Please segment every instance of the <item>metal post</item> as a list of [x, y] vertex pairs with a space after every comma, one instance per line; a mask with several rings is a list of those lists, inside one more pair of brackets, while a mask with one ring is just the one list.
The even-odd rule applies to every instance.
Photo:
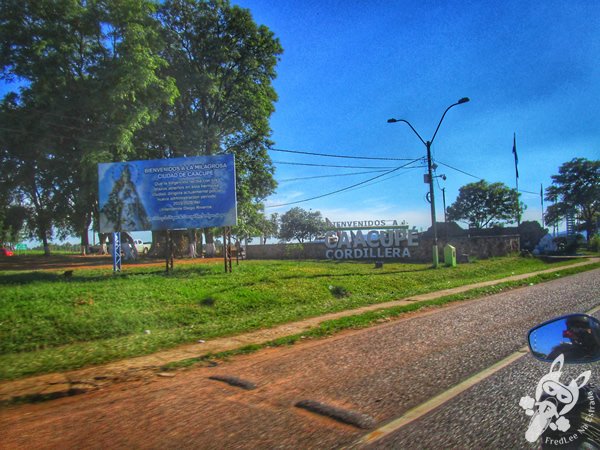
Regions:
[[545, 226], [544, 209], [544, 201], [543, 190], [543, 186], [541, 183], [540, 188], [540, 195], [542, 214], [542, 228], [546, 227]]
[[444, 215], [444, 223], [448, 222], [447, 221], [446, 212], [446, 203], [445, 188], [442, 188], [443, 201]]
[[173, 272], [173, 244], [172, 235], [170, 230], [166, 230], [166, 243], [165, 241], [166, 246], [165, 251], [166, 273]]
[[439, 257], [437, 244], [438, 244], [436, 217], [435, 205], [434, 190], [432, 167], [431, 152], [431, 141], [426, 141], [429, 184], [431, 215], [433, 236], [432, 257], [433, 263], [433, 267], [436, 268], [439, 266]]
[[232, 266], [231, 243], [231, 227], [225, 227], [223, 234], [223, 247], [224, 263], [225, 273], [232, 273]]
[[517, 175], [516, 182], [516, 188], [517, 198], [516, 202], [517, 220], [517, 225], [519, 228], [520, 224], [521, 214], [520, 208], [519, 195], [519, 190], [518, 177]]
[[122, 262], [121, 253], [121, 239], [120, 232], [114, 232], [113, 235], [112, 260], [113, 258], [113, 272], [115, 273], [121, 271]]

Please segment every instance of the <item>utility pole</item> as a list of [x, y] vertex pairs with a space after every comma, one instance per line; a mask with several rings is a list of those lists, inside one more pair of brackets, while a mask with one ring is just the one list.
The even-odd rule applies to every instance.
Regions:
[[516, 198], [517, 225], [520, 226], [521, 213], [520, 209], [519, 196], [519, 182], [518, 163], [518, 159], [516, 147], [516, 133], [514, 133], [513, 140], [513, 149], [512, 151], [514, 155], [515, 166], [516, 186], [517, 200]]
[[407, 124], [426, 147], [427, 151], [428, 181], [429, 185], [429, 198], [431, 209], [432, 230], [433, 234], [432, 257], [433, 267], [436, 268], [439, 266], [439, 257], [437, 227], [436, 219], [435, 202], [433, 179], [432, 161], [431, 154], [431, 146], [435, 138], [443, 120], [447, 112], [453, 107], [470, 101], [469, 98], [465, 97], [460, 99], [455, 103], [449, 106], [444, 112], [439, 122], [431, 140], [425, 141], [412, 125], [411, 123], [404, 119], [396, 119], [392, 118], [387, 121], [389, 123], [403, 122]]
[[446, 202], [445, 189], [446, 189], [445, 187], [441, 189], [442, 191], [443, 200], [444, 216], [444, 223], [448, 222], [447, 221], [446, 214]]

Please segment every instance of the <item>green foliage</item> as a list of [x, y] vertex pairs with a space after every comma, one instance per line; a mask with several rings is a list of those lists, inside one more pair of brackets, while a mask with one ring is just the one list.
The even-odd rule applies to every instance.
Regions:
[[461, 221], [466, 222], [471, 226], [478, 228], [484, 228], [496, 225], [501, 221], [514, 222], [519, 211], [522, 211], [526, 207], [521, 203], [519, 207], [519, 195], [516, 190], [508, 187], [502, 183], [489, 183], [482, 179], [481, 181], [468, 184], [460, 188], [458, 197], [455, 202], [447, 208], [447, 218], [451, 221]]
[[25, 225], [29, 212], [27, 208], [17, 205], [12, 205], [0, 204], [0, 244], [8, 242], [15, 243], [22, 241], [25, 236]]
[[148, 0], [74, 2], [43, 0], [7, 0], [0, 5], [0, 64], [3, 80], [19, 79], [23, 84], [18, 93], [10, 93], [5, 97], [1, 113], [4, 126], [0, 138], [8, 161], [15, 170], [13, 188], [17, 190], [30, 210], [29, 226], [35, 236], [46, 244], [54, 227], [65, 232], [76, 232], [87, 241], [87, 231], [97, 208], [97, 163], [134, 158], [133, 135], [157, 117], [160, 108], [171, 102], [177, 91], [171, 79], [161, 77], [159, 70], [167, 64], [158, 53], [162, 46], [159, 23], [153, 16], [156, 4]]
[[588, 248], [592, 251], [596, 252], [600, 252], [600, 235], [596, 234], [589, 240]]
[[281, 239], [288, 242], [295, 238], [300, 243], [315, 238], [323, 233], [326, 225], [319, 211], [307, 211], [299, 207], [294, 207], [282, 215], [280, 219], [279, 235], [277, 236]]
[[206, 155], [229, 152], [235, 154], [238, 209], [241, 224], [236, 234], [244, 237], [258, 228], [256, 215], [261, 213], [261, 200], [273, 192], [276, 186], [273, 176], [274, 167], [267, 152], [271, 132], [269, 122], [277, 96], [271, 82], [276, 77], [275, 68], [282, 49], [278, 41], [267, 27], [256, 25], [248, 11], [223, 0], [170, 0], [161, 5], [159, 13], [165, 45], [162, 54], [168, 63], [163, 74], [175, 80], [179, 94], [173, 105], [163, 109], [159, 120], [138, 135], [139, 146], [147, 149], [147, 156], [155, 158]]
[[541, 239], [543, 237], [548, 234], [548, 230], [544, 228], [536, 221], [525, 221], [520, 223], [518, 229], [520, 236], [520, 243], [521, 249], [526, 250], [532, 252], [537, 244]]
[[294, 244], [286, 245], [285, 250], [285, 254], [286, 258], [291, 258], [302, 259], [304, 256], [304, 245], [301, 243], [296, 243]]
[[588, 239], [598, 231], [598, 224], [600, 220], [600, 160], [588, 160], [584, 158], [575, 158], [559, 167], [559, 174], [552, 176], [553, 184], [547, 188], [545, 196], [546, 200], [554, 202], [547, 209], [545, 216], [546, 222], [550, 224], [557, 222], [570, 214], [574, 214], [578, 220], [583, 223], [583, 228], [587, 233]]
[[583, 235], [579, 234], [573, 236], [560, 236], [555, 238], [554, 241], [557, 247], [557, 254], [562, 255], [575, 255], [578, 253], [578, 249], [582, 246], [585, 241]]

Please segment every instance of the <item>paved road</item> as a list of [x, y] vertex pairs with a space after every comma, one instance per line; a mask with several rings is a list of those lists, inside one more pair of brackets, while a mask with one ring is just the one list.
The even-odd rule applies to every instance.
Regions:
[[[526, 330], [537, 323], [565, 313], [587, 311], [600, 304], [600, 269], [574, 276], [412, 316], [365, 330], [345, 333], [326, 340], [310, 341], [293, 347], [268, 350], [217, 365], [180, 372], [174, 377], [116, 385], [101, 391], [42, 404], [13, 407], [0, 411], [0, 448], [329, 448], [352, 447], [362, 436], [524, 347]], [[406, 448], [528, 448], [524, 436], [528, 421], [518, 404], [520, 397], [532, 394], [535, 384], [549, 368], [528, 355], [428, 415], [375, 443], [373, 447]], [[350, 420], [367, 428], [346, 424], [293, 406], [302, 401], [318, 402], [346, 412]], [[246, 390], [208, 377], [233, 377], [254, 384], [256, 389]], [[593, 376], [598, 381], [600, 365], [595, 365]]]

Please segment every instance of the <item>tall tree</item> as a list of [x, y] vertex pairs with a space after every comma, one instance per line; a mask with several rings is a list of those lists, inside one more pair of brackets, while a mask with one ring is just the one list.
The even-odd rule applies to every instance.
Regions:
[[230, 152], [235, 154], [238, 209], [241, 235], [244, 228], [252, 228], [257, 216], [262, 210], [262, 200], [275, 190], [276, 184], [273, 177], [274, 168], [267, 151], [271, 132], [269, 122], [277, 98], [272, 82], [276, 75], [275, 68], [282, 49], [278, 41], [267, 27], [256, 25], [249, 11], [232, 5], [226, 0], [168, 0], [162, 5], [159, 16], [164, 28], [166, 45], [164, 55], [169, 64], [164, 73], [175, 80], [180, 94], [172, 106], [163, 108], [160, 119], [152, 126], [146, 128], [139, 136], [140, 145], [146, 147], [148, 157], [162, 158], [220, 154]]
[[[167, 63], [157, 54], [162, 44], [159, 33], [159, 24], [153, 16], [157, 4], [149, 0], [93, 0], [84, 2], [72, 0], [5, 0], [0, 7], [0, 63], [2, 80], [20, 80], [23, 86], [16, 98], [14, 114], [26, 115], [27, 120], [36, 125], [33, 133], [28, 129], [29, 148], [13, 149], [13, 154], [23, 156], [33, 148], [52, 162], [49, 174], [49, 184], [57, 193], [52, 199], [65, 219], [60, 221], [55, 211], [49, 218], [63, 229], [81, 235], [83, 246], [87, 245], [87, 231], [97, 208], [97, 179], [96, 166], [97, 162], [129, 159], [134, 156], [133, 135], [157, 116], [159, 108], [177, 94], [173, 82], [159, 77], [159, 69]], [[29, 192], [27, 201], [36, 208], [35, 199]], [[43, 207], [50, 199], [39, 198]], [[46, 210], [54, 207], [48, 203]]]
[[[489, 183], [484, 180], [475, 183], [471, 183], [461, 187], [457, 199], [452, 205], [447, 208], [447, 214], [448, 220], [466, 222], [471, 226], [478, 228], [483, 228], [495, 225], [499, 222], [505, 221], [510, 223], [513, 222], [518, 212], [519, 196], [516, 190], [508, 187], [502, 183]], [[520, 209], [521, 211], [526, 207], [521, 203]]]
[[600, 219], [600, 160], [590, 160], [583, 158], [575, 158], [570, 161], [562, 164], [557, 175], [552, 176], [553, 184], [546, 189], [545, 199], [556, 203], [548, 207], [545, 216], [546, 223], [554, 223], [570, 214], [574, 214], [578, 220], [582, 222], [583, 228], [586, 232], [588, 240], [598, 231], [598, 223]]

